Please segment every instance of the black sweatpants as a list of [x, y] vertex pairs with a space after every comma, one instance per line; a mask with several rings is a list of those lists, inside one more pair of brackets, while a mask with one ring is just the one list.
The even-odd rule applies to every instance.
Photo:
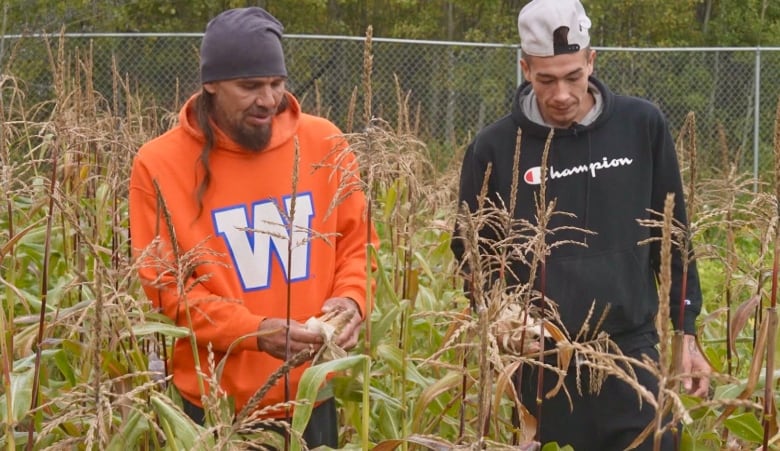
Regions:
[[[571, 406], [562, 389], [552, 398], [542, 400], [541, 427], [540, 443], [556, 442], [561, 446], [570, 445], [577, 451], [620, 451], [626, 449], [643, 430], [654, 420], [655, 409], [644, 400], [640, 406], [637, 394], [628, 384], [613, 376], [607, 378], [598, 394], [588, 394], [590, 375], [586, 366], [581, 366], [581, 378], [582, 396], [577, 391], [576, 369], [572, 366], [565, 378], [565, 384], [572, 398]], [[522, 374], [521, 387], [522, 401], [531, 414], [538, 418], [535, 399], [538, 374], [538, 365], [525, 365]], [[655, 395], [658, 391], [658, 379], [647, 371], [635, 369], [638, 381]], [[623, 354], [640, 360], [643, 353], [658, 362], [658, 350], [653, 346], [645, 346]], [[544, 369], [544, 394], [556, 385], [558, 376], [549, 370]], [[668, 431], [662, 438], [661, 450], [674, 450], [674, 434]], [[636, 450], [653, 450], [653, 433]]]
[[[323, 445], [333, 448], [338, 448], [338, 420], [335, 399], [331, 397], [327, 399], [312, 409], [311, 417], [303, 434], [303, 438], [306, 443], [308, 448], [315, 448]], [[205, 413], [202, 408], [182, 398], [184, 411], [196, 424], [204, 425]], [[263, 426], [264, 429], [278, 432], [284, 435], [285, 429], [273, 426]]]

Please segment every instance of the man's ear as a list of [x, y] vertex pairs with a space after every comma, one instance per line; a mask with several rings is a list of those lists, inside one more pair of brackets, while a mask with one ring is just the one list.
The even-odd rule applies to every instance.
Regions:
[[216, 87], [214, 83], [212, 82], [208, 82], [203, 84], [203, 87], [208, 93], [213, 95], [215, 93], [216, 89]]
[[530, 80], [530, 67], [528, 62], [525, 58], [521, 58], [520, 60], [520, 64], [523, 74], [523, 76], [525, 80]]
[[588, 58], [587, 56], [589, 69], [588, 74], [589, 76], [592, 75], [595, 65], [596, 55], [596, 51], [592, 49], [591, 48], [588, 56]]

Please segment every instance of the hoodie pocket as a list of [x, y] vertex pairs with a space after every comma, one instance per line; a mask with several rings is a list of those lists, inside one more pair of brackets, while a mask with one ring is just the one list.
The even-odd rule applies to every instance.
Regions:
[[650, 265], [648, 249], [644, 247], [609, 251], [596, 254], [585, 254], [549, 259], [546, 266], [546, 295], [557, 303], [563, 325], [574, 338], [585, 327], [587, 332], [580, 340], [588, 340], [602, 330], [614, 336], [635, 332], [644, 332], [653, 324], [658, 304], [655, 277]]

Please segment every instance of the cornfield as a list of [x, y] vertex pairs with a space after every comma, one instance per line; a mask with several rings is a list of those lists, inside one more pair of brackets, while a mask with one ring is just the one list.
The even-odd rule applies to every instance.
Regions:
[[[520, 407], [510, 377], [522, 365], [538, 364], [540, 355], [508, 349], [501, 326], [540, 329], [555, 341], [562, 363], [548, 370], [562, 374], [574, 353], [586, 354], [606, 377], [620, 377], [636, 388], [639, 397], [673, 419], [654, 423], [643, 436], [654, 436], [666, 428], [682, 428], [679, 449], [779, 449], [776, 382], [778, 263], [780, 252], [780, 124], [775, 133], [775, 186], [762, 185], [735, 169], [740, 156], [726, 145], [728, 130], [721, 130], [721, 148], [706, 150], [721, 155], [720, 172], [705, 180], [696, 171], [697, 146], [695, 112], [690, 113], [677, 142], [687, 192], [690, 226], [684, 229], [668, 221], [668, 212], [656, 212], [658, 219], [646, 225], [663, 229], [663, 248], [691, 245], [696, 253], [706, 300], [699, 322], [699, 344], [713, 367], [711, 394], [705, 399], [686, 396], [679, 386], [684, 377], [674, 366], [674, 337], [666, 308], [659, 313], [661, 363], [634, 361], [658, 376], [662, 389], [657, 397], [648, 396], [625, 369], [625, 360], [596, 332], [582, 340], [568, 339], [578, 331], [558, 331], [539, 319], [527, 323], [517, 310], [528, 306], [530, 291], [509, 292], [498, 282], [467, 298], [449, 246], [455, 218], [460, 151], [454, 150], [449, 167], [439, 168], [425, 143], [417, 138], [415, 111], [403, 86], [396, 86], [397, 118], [375, 118], [371, 104], [371, 31], [365, 43], [363, 85], [355, 87], [346, 138], [360, 159], [371, 215], [380, 236], [380, 246], [372, 251], [376, 262], [374, 303], [357, 348], [347, 356], [310, 368], [293, 403], [297, 407], [289, 428], [293, 437], [300, 437], [321, 381], [330, 372], [341, 418], [340, 439], [343, 449], [564, 449], [555, 444], [537, 444], [533, 438], [539, 419]], [[280, 436], [252, 428], [264, 420], [245, 411], [235, 416], [224, 393], [210, 393], [206, 407], [211, 414], [203, 427], [186, 416], [164, 366], [173, 340], [190, 334], [150, 307], [136, 278], [136, 264], [130, 256], [126, 198], [130, 166], [136, 148], [172, 125], [177, 112], [159, 110], [134, 92], [132, 82], [115, 75], [112, 103], [98, 95], [92, 84], [90, 54], [66, 55], [61, 44], [51, 44], [49, 56], [55, 97], [32, 106], [25, 100], [25, 81], [0, 74], [0, 262], [0, 381], [0, 446], [5, 449], [244, 449], [256, 444], [279, 444]], [[537, 257], [545, 253], [546, 218], [561, 213], [540, 202], [538, 223], [522, 244]], [[461, 218], [476, 229], [483, 220], [507, 225], [512, 222], [500, 209], [487, 206], [475, 216]], [[659, 294], [668, 290], [668, 274], [661, 276]], [[306, 449], [302, 440], [290, 440], [291, 449]], [[327, 109], [318, 103], [314, 115]], [[358, 91], [366, 101], [357, 106]], [[472, 277], [490, 278], [476, 270]]]

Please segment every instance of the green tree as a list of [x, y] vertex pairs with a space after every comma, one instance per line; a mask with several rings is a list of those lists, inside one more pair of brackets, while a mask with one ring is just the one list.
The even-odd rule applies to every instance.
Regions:
[[[517, 43], [516, 15], [529, 0], [319, 0], [222, 0], [218, 1], [150, 0], [7, 0], [0, 12], [4, 13], [4, 33], [57, 32], [64, 27], [68, 32], [201, 32], [210, 18], [226, 8], [257, 5], [268, 9], [282, 21], [290, 34], [320, 34], [362, 36], [370, 24], [376, 37], [507, 43]], [[780, 45], [780, 2], [765, 0], [582, 0], [593, 22], [593, 44], [597, 46], [773, 46]]]
[[696, 21], [696, 6], [700, 0], [628, 0], [617, 2], [613, 0], [584, 0], [584, 4], [592, 21], [592, 45], [597, 46], [650, 47], [663, 46], [678, 46], [695, 45], [700, 42], [700, 35]]
[[724, 46], [780, 46], [780, 5], [777, 1], [763, 0], [705, 0], [699, 8], [699, 18], [707, 45]]

